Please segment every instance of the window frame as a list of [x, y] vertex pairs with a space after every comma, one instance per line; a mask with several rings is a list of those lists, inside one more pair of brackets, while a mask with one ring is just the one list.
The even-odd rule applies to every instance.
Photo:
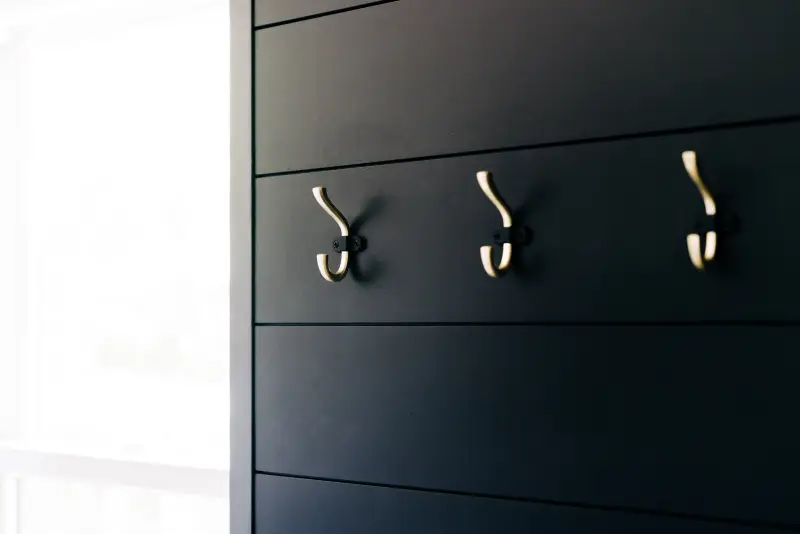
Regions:
[[[224, 499], [229, 499], [229, 469], [198, 467], [99, 457], [83, 454], [32, 449], [24, 445], [0, 441], [0, 534], [19, 534], [20, 524], [19, 520], [20, 500], [23, 496], [20, 490], [21, 482], [28, 478], [49, 478], [93, 483], [103, 486], [133, 487], [170, 493]], [[46, 31], [51, 28], [64, 25], [65, 21], [77, 16], [75, 11], [51, 10], [58, 3], [47, 0], [26, 0], [0, 7], [0, 49], [8, 44], [13, 35], [7, 32], [16, 28], [36, 27], [36, 31]], [[215, 0], [179, 0], [170, 10], [164, 10], [160, 0], [116, 2], [115, 8], [138, 12], [148, 9], [162, 9], [160, 15], [167, 17], [180, 16], [183, 9], [207, 9]], [[20, 425], [24, 425], [25, 407], [31, 403], [25, 396], [31, 387], [23, 379], [20, 385]], [[29, 378], [35, 371], [36, 362], [22, 361], [21, 376]], [[76, 4], [93, 7], [100, 4], [91, 0], [77, 0]], [[24, 48], [26, 43], [24, 38], [18, 45]]]

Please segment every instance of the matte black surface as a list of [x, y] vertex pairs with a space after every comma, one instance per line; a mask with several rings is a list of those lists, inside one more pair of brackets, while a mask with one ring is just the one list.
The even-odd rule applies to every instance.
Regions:
[[265, 472], [578, 503], [631, 507], [658, 511], [800, 525], [797, 484], [800, 479], [800, 434], [795, 427], [800, 400], [800, 329], [739, 327], [374, 327], [267, 327], [256, 330], [256, 469]]
[[283, 21], [356, 6], [371, 3], [371, 0], [255, 0], [255, 25], [258, 26]]
[[448, 153], [713, 124], [800, 113], [800, 69], [792, 68], [791, 59], [800, 56], [800, 2], [781, 0], [647, 0], [567, 0], [534, 2], [527, 0], [406, 0], [279, 27], [257, 33], [257, 173], [268, 173]]
[[[257, 180], [256, 321], [266, 323], [577, 321], [585, 322], [782, 321], [800, 321], [800, 257], [797, 234], [800, 223], [800, 123], [475, 156], [333, 171]], [[704, 215], [701, 197], [682, 166], [681, 151], [696, 149], [703, 176], [717, 199], [719, 208], [735, 211], [740, 218], [740, 233], [721, 241], [717, 260], [707, 272], [697, 272], [689, 261], [685, 234]], [[512, 272], [500, 280], [489, 278], [482, 269], [478, 247], [492, 243], [492, 232], [501, 225], [500, 215], [479, 189], [475, 176], [480, 169], [493, 170], [496, 187], [514, 212], [514, 222], [533, 229], [532, 245], [514, 250]], [[326, 283], [318, 273], [315, 255], [329, 252], [332, 264], [339, 259], [330, 246], [339, 228], [316, 203], [310, 189], [325, 185], [332, 201], [351, 223], [352, 233], [366, 237], [369, 246], [352, 260], [353, 269], [341, 283]]]
[[262, 475], [256, 478], [257, 517], [255, 533], [260, 534], [285, 533], [310, 534], [405, 534], [436, 533], [481, 534], [493, 533], [516, 534], [544, 533], [553, 534], [639, 534], [643, 533], [666, 534], [756, 534], [775, 531], [673, 518], [503, 501], [372, 487]]

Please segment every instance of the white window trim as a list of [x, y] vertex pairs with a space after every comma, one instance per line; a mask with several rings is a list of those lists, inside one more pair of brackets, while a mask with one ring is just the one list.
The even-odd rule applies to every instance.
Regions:
[[[77, 480], [112, 485], [130, 486], [181, 494], [189, 494], [215, 498], [228, 498], [229, 474], [227, 470], [178, 466], [99, 458], [77, 455], [34, 451], [0, 445], [0, 473], [8, 475], [10, 490], [5, 498], [16, 500], [15, 479], [27, 477], [48, 477]], [[16, 502], [7, 502], [8, 509], [15, 510]], [[13, 533], [14, 529], [6, 529]]]

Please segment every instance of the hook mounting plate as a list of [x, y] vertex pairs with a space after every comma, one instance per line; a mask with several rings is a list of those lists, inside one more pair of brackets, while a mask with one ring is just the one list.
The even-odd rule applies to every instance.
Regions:
[[492, 234], [493, 244], [500, 246], [506, 243], [509, 243], [516, 246], [527, 246], [532, 240], [532, 231], [526, 226], [513, 226], [509, 227], [503, 227], [494, 231]]
[[720, 234], [730, 235], [738, 233], [740, 225], [738, 217], [733, 213], [719, 212], [715, 215], [708, 215], [704, 213], [689, 230], [689, 233], [695, 233], [702, 234], [708, 232], [716, 232]]
[[342, 236], [332, 239], [332, 247], [334, 251], [338, 253], [347, 252], [357, 253], [366, 249], [366, 240], [360, 236]]

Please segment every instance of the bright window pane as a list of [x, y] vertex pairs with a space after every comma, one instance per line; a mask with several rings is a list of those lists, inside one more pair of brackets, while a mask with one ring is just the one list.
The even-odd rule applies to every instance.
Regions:
[[21, 289], [23, 260], [21, 234], [22, 203], [20, 178], [22, 161], [20, 136], [22, 119], [19, 105], [22, 99], [22, 88], [20, 82], [23, 61], [13, 48], [4, 44], [0, 29], [0, 440], [10, 440], [19, 433], [21, 408], [20, 367], [22, 319], [21, 312], [23, 306]]
[[228, 531], [228, 505], [225, 499], [183, 495], [130, 487], [97, 485], [76, 481], [40, 478], [29, 478], [20, 480], [19, 491], [19, 534], [220, 534]]
[[[229, 58], [227, 1], [221, 0], [165, 0], [158, 2], [99, 2], [60, 0], [56, 2], [19, 2], [17, 7], [45, 6], [32, 23], [3, 28], [0, 8], [0, 146], [13, 149], [0, 154], [0, 252], [13, 260], [0, 264], [0, 441], [12, 440], [28, 448], [191, 466], [225, 468], [228, 464], [228, 272]], [[57, 7], [69, 15], [45, 16]], [[108, 9], [112, 4], [131, 8]]]

